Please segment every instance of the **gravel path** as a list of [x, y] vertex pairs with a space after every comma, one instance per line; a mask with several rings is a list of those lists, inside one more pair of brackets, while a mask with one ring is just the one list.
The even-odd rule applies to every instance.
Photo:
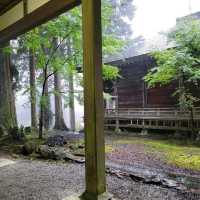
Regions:
[[[40, 161], [20, 160], [14, 160], [8, 163], [9, 159], [5, 160], [0, 159], [1, 166], [0, 169], [0, 200], [63, 200], [63, 198], [74, 193], [80, 193], [84, 191], [84, 165], [67, 163], [52, 163]], [[144, 184], [140, 183], [127, 179], [121, 179], [114, 176], [108, 176], [107, 179], [109, 192], [113, 193], [117, 199], [126, 200], [199, 200], [200, 198], [199, 196], [188, 194], [184, 194], [180, 193], [175, 190], [171, 190], [157, 186]]]

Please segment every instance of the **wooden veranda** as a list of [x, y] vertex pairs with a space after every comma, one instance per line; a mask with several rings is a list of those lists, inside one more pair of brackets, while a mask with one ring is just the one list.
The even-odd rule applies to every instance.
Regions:
[[200, 130], [200, 108], [198, 107], [193, 109], [193, 112], [186, 110], [182, 110], [179, 108], [172, 107], [170, 108], [145, 108], [113, 109], [106, 109], [105, 112], [105, 128], [112, 128], [116, 129], [123, 128], [135, 128], [148, 129], [152, 129], [177, 130], [191, 130], [192, 125], [195, 130]]

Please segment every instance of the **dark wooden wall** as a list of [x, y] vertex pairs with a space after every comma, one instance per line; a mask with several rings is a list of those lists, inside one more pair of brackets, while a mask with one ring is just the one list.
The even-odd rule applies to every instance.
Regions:
[[176, 99], [172, 95], [175, 89], [176, 85], [175, 83], [164, 87], [158, 87], [149, 89], [143, 79], [143, 78], [147, 73], [149, 69], [155, 66], [155, 63], [152, 57], [146, 54], [142, 55], [123, 60], [120, 60], [109, 63], [110, 64], [119, 67], [122, 78], [118, 80], [115, 86], [115, 91], [111, 94], [118, 97], [118, 104], [119, 108], [132, 108], [139, 107], [137, 108], [148, 107], [172, 107], [177, 105]]

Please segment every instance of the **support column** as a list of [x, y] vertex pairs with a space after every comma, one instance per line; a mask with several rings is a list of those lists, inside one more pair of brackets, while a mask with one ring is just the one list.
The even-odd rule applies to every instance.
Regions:
[[85, 125], [86, 165], [86, 192], [82, 195], [83, 199], [87, 200], [110, 199], [106, 193], [105, 163], [105, 152], [104, 129], [104, 120], [103, 97], [103, 92], [102, 69], [102, 43], [101, 20], [101, 0], [82, 0], [83, 18], [83, 34], [84, 64], [84, 107]]

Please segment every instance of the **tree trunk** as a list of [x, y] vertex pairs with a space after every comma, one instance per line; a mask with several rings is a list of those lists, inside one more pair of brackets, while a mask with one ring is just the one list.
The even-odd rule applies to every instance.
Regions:
[[49, 124], [49, 112], [50, 108], [49, 104], [50, 102], [48, 94], [48, 80], [47, 69], [47, 65], [43, 71], [43, 79], [42, 90], [40, 102], [40, 110], [39, 127], [39, 138], [42, 139], [43, 137], [43, 127], [45, 128], [49, 128], [47, 127]]
[[[39, 139], [42, 139], [43, 137], [43, 117], [44, 119], [43, 115], [44, 117], [43, 105], [41, 101], [40, 103], [40, 110], [39, 125]], [[41, 99], [44, 95], [42, 93]]]
[[47, 130], [49, 130], [51, 126], [52, 122], [52, 118], [51, 105], [49, 93], [49, 82], [47, 79], [46, 82], [44, 89], [44, 95], [45, 99], [44, 110], [43, 120], [44, 128]]
[[58, 72], [54, 74], [54, 81], [55, 97], [55, 124], [54, 129], [63, 130], [68, 130], [68, 129], [64, 121], [63, 115], [62, 104], [61, 90], [61, 82], [59, 73]]
[[70, 120], [70, 129], [73, 131], [75, 131], [75, 114], [74, 99], [74, 88], [73, 77], [73, 73], [70, 73], [69, 76], [69, 104]]
[[4, 54], [1, 47], [0, 48], [0, 98], [0, 125], [7, 129], [17, 126], [17, 122], [15, 104], [15, 97], [12, 88], [12, 83], [11, 66], [11, 62], [10, 55], [6, 54]]
[[[73, 75], [73, 71], [70, 71], [69, 74], [68, 78], [69, 86], [69, 106], [70, 122], [70, 129], [73, 131], [75, 131], [75, 115], [74, 100], [74, 88]], [[67, 45], [67, 51], [68, 57], [71, 57], [72, 55], [72, 51], [71, 42], [72, 41], [68, 40]]]
[[29, 62], [30, 78], [30, 90], [31, 106], [31, 127], [36, 129], [37, 127], [37, 120], [36, 103], [36, 93], [35, 76], [35, 58], [34, 54], [30, 49], [29, 54], [29, 60], [30, 58]]

